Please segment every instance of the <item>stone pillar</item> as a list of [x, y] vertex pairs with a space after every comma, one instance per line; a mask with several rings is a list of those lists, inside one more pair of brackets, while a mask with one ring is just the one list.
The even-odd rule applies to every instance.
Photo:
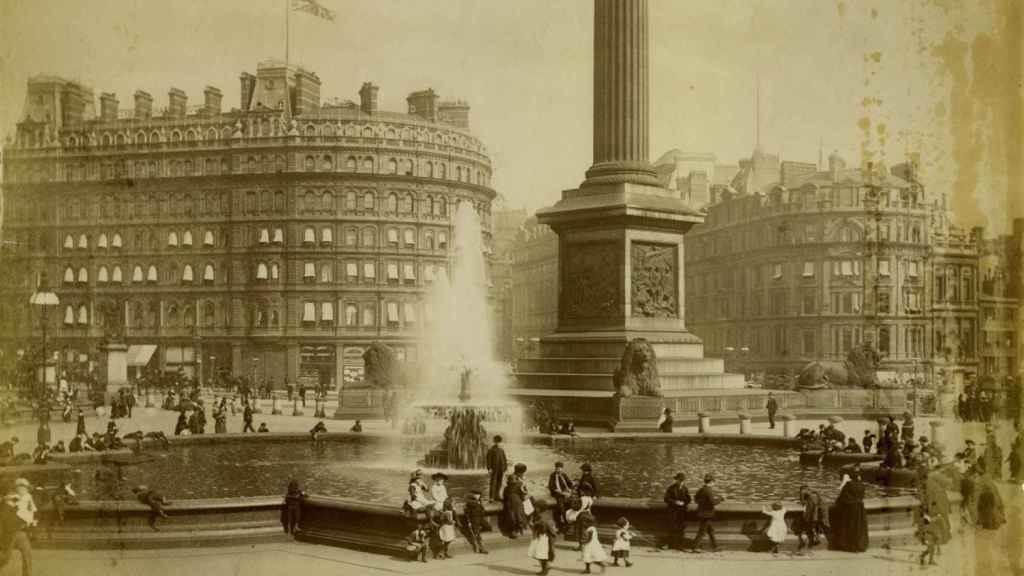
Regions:
[[282, 412], [279, 405], [279, 401], [278, 397], [276, 393], [272, 393], [272, 406], [271, 415], [278, 415], [282, 414]]
[[791, 438], [796, 436], [797, 433], [795, 424], [796, 418], [792, 415], [787, 414], [780, 417], [782, 421], [783, 425], [783, 436], [787, 438]]
[[99, 348], [101, 353], [100, 372], [100, 377], [105, 386], [104, 403], [109, 404], [112, 397], [122, 388], [128, 386], [127, 371], [127, 357], [128, 345], [119, 343], [103, 343]]
[[745, 414], [739, 414], [739, 433], [742, 435], [747, 435], [751, 434], [751, 419], [749, 415]]
[[300, 406], [298, 396], [297, 394], [293, 396], [293, 409], [292, 416], [300, 416], [304, 414], [303, 410], [301, 408], [301, 404]]
[[946, 446], [945, 430], [943, 421], [936, 419], [929, 422], [931, 429], [930, 440], [932, 445], [939, 445]]
[[710, 432], [710, 415], [705, 412], [698, 412], [698, 432], [702, 434], [706, 434]]
[[655, 173], [649, 162], [649, 97], [648, 0], [595, 0], [594, 41], [593, 166], [588, 170], [585, 185], [628, 182], [657, 185]]
[[145, 407], [148, 408], [154, 407], [151, 391], [147, 389], [145, 393]]
[[249, 401], [252, 407], [253, 414], [262, 414], [263, 412], [260, 399], [257, 392], [249, 396]]

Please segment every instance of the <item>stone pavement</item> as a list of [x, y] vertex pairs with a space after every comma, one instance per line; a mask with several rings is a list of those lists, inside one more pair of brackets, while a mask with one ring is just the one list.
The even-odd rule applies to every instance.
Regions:
[[[267, 576], [285, 574], [319, 575], [326, 574], [391, 575], [395, 574], [482, 575], [498, 576], [535, 574], [538, 569], [537, 562], [527, 558], [525, 547], [501, 550], [486, 556], [465, 554], [450, 560], [433, 560], [425, 564], [362, 552], [300, 543], [285, 543], [232, 548], [204, 548], [150, 551], [37, 551], [35, 556], [36, 574], [43, 576], [132, 576], [136, 575], [159, 576], [177, 574]], [[609, 567], [606, 574], [671, 575], [718, 575], [755, 574], [759, 576], [824, 576], [853, 574], [995, 576], [1023, 574], [1019, 547], [1014, 560], [1007, 553], [1009, 543], [1005, 529], [996, 533], [985, 532], [972, 537], [962, 537], [945, 547], [936, 567], [923, 568], [916, 563], [922, 546], [910, 546], [889, 550], [871, 550], [863, 555], [819, 550], [804, 556], [793, 556], [794, 543], [791, 536], [782, 553], [775, 557], [768, 553], [733, 552], [694, 554], [637, 549], [633, 553], [634, 566], [630, 569]], [[576, 552], [560, 547], [551, 574], [581, 574], [583, 566]], [[13, 563], [0, 572], [0, 576], [15, 575], [17, 571]]]

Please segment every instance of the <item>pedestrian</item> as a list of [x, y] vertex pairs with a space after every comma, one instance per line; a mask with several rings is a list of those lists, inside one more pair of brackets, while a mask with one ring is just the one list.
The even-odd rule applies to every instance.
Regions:
[[829, 513], [830, 519], [829, 523], [831, 530], [828, 540], [830, 548], [850, 552], [863, 552], [867, 550], [868, 544], [868, 530], [867, 517], [864, 505], [864, 495], [865, 491], [859, 470], [853, 470], [849, 475], [849, 479], [843, 483], [840, 493]]
[[591, 463], [584, 463], [581, 467], [581, 476], [577, 483], [577, 489], [583, 501], [584, 508], [589, 508], [598, 495], [598, 486], [593, 474]]
[[314, 444], [318, 444], [320, 440], [322, 435], [327, 432], [326, 426], [322, 420], [319, 420], [309, 432], [311, 439]]
[[506, 524], [506, 532], [513, 539], [524, 533], [529, 527], [529, 519], [525, 507], [525, 501], [527, 497], [527, 490], [524, 477], [527, 469], [526, 464], [518, 463], [514, 466], [513, 473], [508, 476], [507, 484], [504, 490], [504, 512]]
[[766, 534], [771, 545], [771, 553], [778, 554], [780, 545], [784, 543], [787, 531], [785, 520], [786, 511], [780, 502], [776, 501], [772, 505], [770, 509], [766, 506], [762, 506], [762, 514], [771, 517], [769, 526], [767, 527]]
[[489, 500], [496, 501], [502, 500], [502, 482], [508, 466], [506, 455], [502, 447], [502, 438], [499, 434], [493, 437], [493, 444], [486, 454], [486, 462], [490, 477], [489, 492]]
[[0, 568], [6, 567], [12, 558], [14, 550], [19, 551], [21, 558], [21, 570], [22, 576], [32, 576], [32, 552], [30, 540], [26, 533], [27, 526], [17, 514], [18, 499], [13, 493], [4, 498], [0, 508]]
[[771, 429], [775, 429], [775, 417], [778, 411], [778, 405], [777, 401], [774, 397], [772, 392], [769, 392], [768, 397], [766, 408], [767, 410], [770, 427]]
[[181, 433], [188, 429], [188, 420], [184, 410], [180, 411], [176, 422], [174, 434], [177, 436], [183, 434]]
[[697, 507], [697, 514], [699, 521], [698, 533], [693, 543], [691, 551], [695, 553], [701, 552], [701, 541], [706, 533], [714, 553], [719, 551], [715, 537], [714, 528], [712, 522], [715, 515], [715, 507], [725, 499], [715, 492], [713, 487], [714, 481], [713, 475], [709, 473], [704, 476], [704, 483], [695, 496]]
[[282, 508], [281, 520], [283, 527], [285, 533], [295, 533], [295, 529], [299, 526], [301, 519], [301, 515], [302, 501], [306, 498], [306, 494], [302, 491], [297, 480], [293, 478], [288, 484]]
[[38, 509], [31, 493], [31, 485], [27, 479], [23, 478], [17, 478], [14, 483], [14, 491], [10, 495], [15, 505], [17, 515], [24, 523], [27, 528], [31, 528], [37, 525], [37, 521], [36, 516]]
[[411, 555], [412, 562], [418, 559], [422, 563], [427, 563], [427, 552], [429, 537], [429, 533], [428, 529], [429, 525], [427, 521], [423, 519], [413, 531], [408, 538], [408, 543], [406, 549]]
[[447, 475], [441, 472], [436, 472], [431, 477], [432, 483], [429, 491], [431, 499], [433, 499], [438, 507], [443, 507], [443, 505], [449, 501], [449, 497], [446, 485], [448, 479]]
[[564, 470], [564, 465], [560, 460], [554, 463], [554, 469], [549, 476], [548, 487], [549, 493], [554, 501], [554, 509], [552, 512], [558, 530], [564, 532], [567, 524], [566, 515], [568, 508], [568, 503], [575, 485]]
[[132, 488], [132, 491], [140, 503], [144, 504], [150, 508], [150, 512], [148, 516], [148, 525], [155, 531], [159, 531], [157, 524], [157, 518], [167, 518], [168, 516], [163, 507], [171, 504], [162, 495], [144, 485], [140, 485]]
[[[798, 538], [798, 550], [802, 550], [805, 546], [812, 548], [819, 544], [819, 535], [825, 532], [823, 503], [820, 495], [817, 491], [813, 491], [806, 485], [801, 485], [799, 499], [803, 506], [803, 510], [796, 531]], [[806, 544], [803, 536], [807, 537]]]
[[600, 567], [602, 572], [604, 572], [607, 556], [605, 551], [599, 540], [593, 516], [589, 512], [580, 516], [580, 520], [584, 523], [581, 542], [581, 550], [582, 560], [585, 564], [584, 573], [591, 574], [591, 564], [596, 564]]
[[223, 434], [227, 433], [227, 429], [226, 420], [227, 420], [226, 407], [223, 400], [218, 404], [214, 403], [216, 407], [214, 413], [215, 429], [215, 433], [219, 434]]
[[77, 416], [76, 435], [87, 434], [85, 422], [85, 417], [83, 412], [80, 407], [77, 412]]
[[250, 432], [255, 432], [255, 429], [253, 427], [253, 411], [251, 407], [248, 402], [245, 401], [243, 411], [243, 433]]
[[870, 454], [874, 441], [875, 435], [869, 430], [865, 430], [864, 435], [862, 439], [862, 443], [863, 453]]
[[548, 574], [551, 564], [555, 558], [555, 552], [554, 543], [557, 533], [552, 525], [544, 520], [540, 514], [536, 514], [532, 517], [530, 526], [532, 538], [528, 550], [529, 557], [535, 559], [540, 563], [541, 569], [539, 573], [541, 576]]
[[633, 564], [630, 560], [631, 541], [635, 536], [631, 529], [628, 519], [621, 517], [616, 521], [617, 529], [615, 533], [615, 539], [613, 543], [612, 550], [613, 566], [619, 566], [619, 559], [623, 560], [626, 567], [631, 567]]
[[450, 544], [455, 540], [456, 534], [454, 518], [454, 513], [450, 506], [446, 509], [443, 509], [440, 515], [440, 519], [438, 531], [438, 536], [441, 542], [440, 557], [443, 559], [451, 559]]
[[129, 389], [126, 395], [126, 400], [127, 416], [129, 419], [133, 417], [132, 416], [133, 409], [137, 402], [136, 396], [133, 390]]
[[261, 423], [257, 431], [257, 433], [269, 433], [270, 431], [266, 423], [267, 422], [261, 422]]
[[658, 431], [664, 433], [672, 433], [674, 429], [674, 421], [671, 408], [665, 407], [658, 422]]
[[305, 383], [301, 382], [299, 384], [299, 397], [303, 408], [307, 407], [306, 406], [306, 388]]
[[481, 501], [482, 493], [478, 490], [473, 490], [466, 500], [464, 507], [464, 514], [467, 537], [475, 552], [481, 554], [489, 554], [482, 543], [482, 532], [492, 529], [486, 518], [486, 511]]
[[673, 482], [666, 490], [664, 500], [671, 515], [671, 536], [665, 547], [683, 550], [685, 539], [686, 517], [686, 510], [692, 499], [688, 489], [685, 485], [686, 476], [684, 472], [677, 472]]
[[362, 423], [361, 425], [361, 420], [357, 419], [353, 425], [350, 429], [350, 432], [357, 433], [361, 433], [363, 430]]
[[913, 417], [909, 412], [904, 412], [903, 417], [903, 421], [900, 433], [901, 439], [904, 443], [909, 442], [913, 442], [915, 438], [915, 425]]
[[921, 554], [919, 558], [919, 562], [922, 566], [926, 565], [927, 558], [927, 565], [936, 565], [935, 558], [941, 547], [936, 521], [927, 514], [922, 514], [918, 531], [918, 537], [925, 546], [925, 550]]
[[1003, 456], [1001, 448], [998, 444], [994, 431], [990, 429], [987, 435], [985, 448], [982, 454], [982, 458], [986, 473], [990, 475], [996, 480], [1002, 480]]

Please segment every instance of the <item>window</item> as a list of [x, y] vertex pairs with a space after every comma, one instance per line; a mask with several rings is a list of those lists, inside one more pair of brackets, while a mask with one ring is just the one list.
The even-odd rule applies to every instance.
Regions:
[[437, 245], [438, 249], [443, 250], [447, 249], [448, 239], [447, 241], [447, 236], [446, 232], [439, 232], [437, 236]]
[[80, 234], [78, 241], [78, 249], [88, 249], [88, 237], [84, 234]]
[[321, 314], [320, 321], [325, 324], [334, 322], [334, 307], [333, 302], [321, 302]]
[[371, 192], [365, 192], [363, 199], [363, 210], [373, 210], [375, 205], [375, 195]]
[[356, 326], [358, 322], [358, 308], [353, 304], [348, 304], [345, 308], [345, 326]]
[[333, 229], [329, 227], [324, 227], [321, 231], [321, 244], [329, 245], [333, 243]]
[[908, 275], [912, 278], [917, 278], [919, 274], [919, 265], [918, 261], [914, 260], [910, 260], [906, 263], [908, 264]]
[[387, 230], [387, 242], [393, 246], [397, 246], [399, 242], [398, 235], [398, 231], [392, 227]]
[[211, 283], [215, 280], [215, 275], [214, 268], [212, 264], [206, 264], [204, 268], [203, 277], [203, 281], [206, 283]]
[[853, 271], [852, 262], [845, 260], [841, 262], [841, 276], [853, 276]]
[[275, 281], [279, 279], [279, 265], [275, 262], [270, 264], [270, 278]]
[[877, 306], [879, 314], [891, 314], [891, 296], [888, 290], [878, 292], [878, 297]]
[[805, 278], [810, 278], [814, 276], [814, 263], [809, 261], [805, 261], [803, 267], [803, 271], [802, 276]]
[[878, 274], [881, 276], [890, 276], [890, 263], [888, 259], [883, 259], [878, 261]]
[[204, 234], [203, 246], [210, 247], [214, 246], [214, 236], [212, 230], [206, 230]]
[[394, 262], [387, 262], [387, 281], [390, 283], [395, 282], [397, 283], [399, 279], [398, 265]]
[[89, 325], [89, 316], [88, 309], [85, 304], [80, 304], [78, 308], [78, 314], [77, 323], [80, 325]]
[[143, 274], [141, 266], [135, 266], [133, 270], [132, 277], [132, 282], [143, 282]]
[[773, 279], [777, 280], [782, 278], [783, 274], [782, 268], [783, 268], [781, 263], [777, 263], [773, 265]]
[[376, 316], [375, 307], [368, 305], [363, 308], [362, 322], [363, 326], [376, 326]]
[[320, 283], [329, 283], [333, 281], [333, 267], [328, 263], [324, 263], [320, 265]]
[[261, 262], [257, 264], [256, 275], [256, 279], [260, 281], [264, 281], [268, 279], [268, 269], [265, 263]]
[[388, 212], [393, 213], [397, 212], [397, 205], [398, 201], [396, 193], [392, 193], [387, 196], [386, 200], [385, 211]]
[[415, 324], [417, 320], [416, 315], [415, 304], [411, 302], [405, 302], [403, 305], [404, 311], [405, 324]]
[[365, 262], [363, 266], [363, 276], [365, 280], [370, 281], [375, 280], [375, 275], [376, 267], [374, 262]]
[[403, 278], [404, 282], [408, 284], [415, 283], [416, 278], [415, 271], [415, 267], [413, 263], [403, 263]]
[[435, 279], [435, 268], [432, 263], [428, 263], [424, 265], [424, 278], [427, 283], [432, 283]]
[[801, 303], [801, 313], [807, 315], [811, 315], [816, 313], [816, 295], [814, 290], [804, 290]]
[[315, 268], [315, 264], [311, 262], [305, 262], [304, 265], [304, 270], [303, 275], [304, 279], [308, 280], [312, 280], [316, 278]]
[[122, 270], [119, 265], [115, 265], [112, 270], [111, 277], [111, 281], [114, 283], [120, 283], [123, 281]]
[[193, 239], [192, 234], [190, 230], [187, 230], [183, 232], [181, 245], [184, 247], [191, 247], [193, 244]]
[[302, 321], [305, 323], [315, 323], [316, 319], [316, 306], [314, 302], [306, 301], [303, 307], [303, 316]]
[[812, 357], [816, 356], [816, 340], [814, 331], [803, 331], [803, 353], [805, 356]]
[[107, 237], [105, 233], [101, 233], [98, 239], [97, 243], [97, 247], [101, 249], [106, 249], [108, 246], [108, 241]]
[[87, 284], [89, 279], [89, 275], [87, 270], [84, 266], [78, 269], [77, 282], [79, 284]]
[[73, 325], [75, 320], [74, 308], [70, 305], [66, 305], [63, 323], [66, 325]]
[[75, 272], [71, 267], [67, 267], [64, 273], [63, 282], [66, 284], [73, 284], [75, 281]]
[[157, 269], [155, 265], [149, 265], [147, 272], [147, 282], [154, 283], [158, 282], [158, 274]]
[[306, 227], [304, 230], [303, 240], [303, 244], [311, 244], [315, 243], [315, 230], [311, 227]]
[[275, 228], [273, 231], [273, 235], [272, 242], [279, 245], [283, 243], [283, 232], [281, 228]]
[[97, 276], [97, 283], [108, 283], [108, 270], [106, 266], [100, 266]]
[[190, 264], [186, 264], [183, 268], [182, 275], [182, 282], [191, 283], [194, 279], [192, 266]]
[[375, 245], [375, 231], [371, 228], [367, 228], [362, 231], [362, 245], [365, 247], [371, 247]]
[[387, 312], [387, 316], [386, 319], [389, 326], [393, 327], [398, 325], [400, 321], [399, 315], [398, 302], [387, 302], [386, 308]]
[[415, 231], [412, 229], [405, 229], [404, 232], [404, 244], [408, 247], [415, 247]]
[[345, 244], [348, 246], [356, 246], [358, 238], [356, 230], [348, 227], [345, 231]]
[[178, 247], [178, 236], [176, 232], [172, 231], [168, 234], [167, 241], [167, 247]]
[[434, 250], [434, 238], [433, 233], [429, 231], [425, 233], [424, 240], [424, 248], [428, 250]]
[[333, 193], [329, 191], [325, 191], [322, 195], [320, 200], [321, 202], [321, 209], [324, 211], [334, 211], [334, 198]]
[[73, 237], [69, 234], [65, 236], [63, 247], [66, 249], [74, 249], [75, 245]]
[[354, 281], [358, 279], [358, 266], [356, 262], [346, 262], [346, 276], [349, 281]]

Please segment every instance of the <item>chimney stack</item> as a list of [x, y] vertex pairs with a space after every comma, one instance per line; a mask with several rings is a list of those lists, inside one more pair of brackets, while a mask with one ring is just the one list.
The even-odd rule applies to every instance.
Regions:
[[104, 122], [112, 122], [117, 120], [119, 103], [115, 93], [101, 93], [100, 98], [100, 119]]
[[433, 122], [437, 120], [437, 109], [438, 95], [431, 89], [410, 93], [407, 98], [408, 110], [408, 114], [418, 116], [426, 120]]
[[241, 111], [249, 111], [252, 96], [255, 89], [256, 77], [244, 71], [240, 76], [240, 94], [241, 98], [240, 107]]
[[210, 115], [218, 115], [221, 111], [222, 93], [217, 87], [207, 86], [204, 90], [204, 111]]
[[151, 117], [152, 113], [152, 109], [153, 97], [148, 93], [141, 90], [136, 90], [134, 94], [134, 113], [136, 119], [147, 119]]
[[167, 115], [173, 117], [183, 117], [186, 115], [187, 103], [187, 96], [183, 90], [176, 88], [171, 88], [168, 93], [168, 102]]
[[379, 87], [371, 82], [364, 82], [359, 92], [360, 98], [360, 108], [363, 113], [372, 115], [378, 110], [378, 95]]
[[442, 102], [438, 108], [439, 117], [442, 122], [465, 129], [469, 129], [469, 116], [470, 106], [464, 101], [459, 100], [455, 101]]

